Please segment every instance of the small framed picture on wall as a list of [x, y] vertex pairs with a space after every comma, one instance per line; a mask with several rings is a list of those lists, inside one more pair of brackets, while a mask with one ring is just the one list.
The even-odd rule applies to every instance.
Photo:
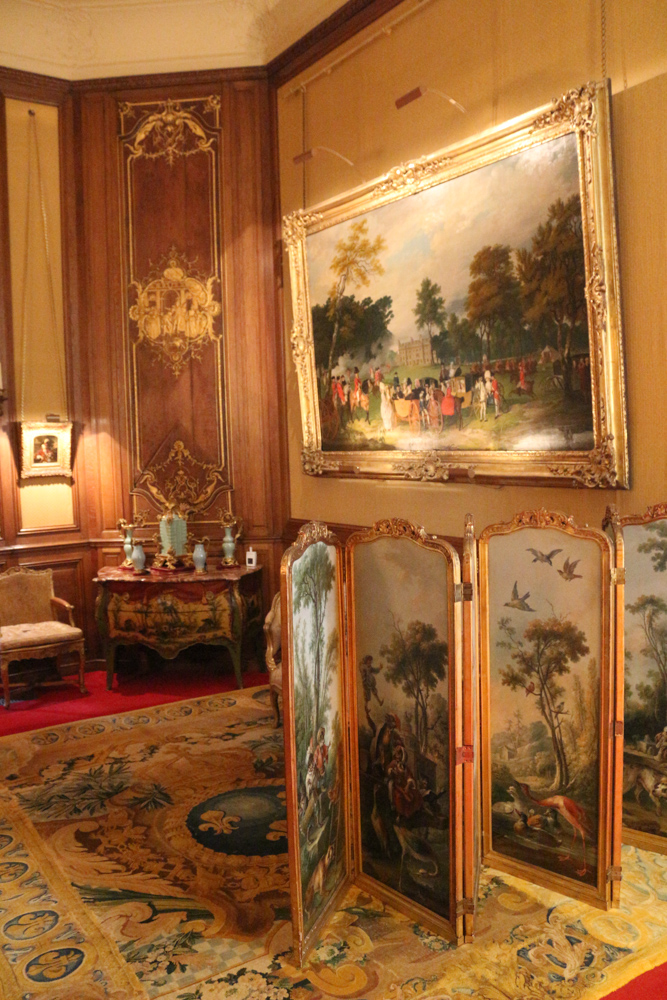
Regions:
[[26, 479], [38, 477], [71, 477], [71, 450], [72, 422], [51, 423], [47, 422], [24, 422], [21, 426], [21, 478]]

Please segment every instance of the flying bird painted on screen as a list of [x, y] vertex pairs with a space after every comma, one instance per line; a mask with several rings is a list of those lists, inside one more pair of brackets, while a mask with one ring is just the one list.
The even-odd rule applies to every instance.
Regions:
[[553, 557], [562, 551], [562, 549], [555, 549], [548, 553], [542, 552], [534, 548], [527, 548], [527, 551], [531, 552], [534, 557], [532, 561], [533, 563], [538, 562], [545, 563], [551, 566], [553, 565], [552, 561]]
[[562, 578], [567, 581], [571, 581], [578, 578], [581, 579], [583, 576], [574, 572], [575, 568], [580, 560], [578, 559], [570, 562], [569, 558], [566, 558], [562, 569], [556, 570]]
[[531, 612], [536, 611], [527, 604], [527, 600], [530, 596], [530, 592], [526, 592], [523, 597], [519, 597], [518, 590], [518, 582], [515, 581], [512, 592], [512, 597], [510, 601], [506, 602], [504, 606], [507, 606], [519, 610]]

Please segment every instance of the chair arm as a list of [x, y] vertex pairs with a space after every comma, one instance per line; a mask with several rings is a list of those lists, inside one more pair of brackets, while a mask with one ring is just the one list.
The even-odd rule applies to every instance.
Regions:
[[75, 626], [73, 615], [74, 606], [68, 602], [60, 598], [53, 596], [50, 599], [52, 605], [55, 611], [58, 607], [62, 608], [68, 612], [69, 624]]

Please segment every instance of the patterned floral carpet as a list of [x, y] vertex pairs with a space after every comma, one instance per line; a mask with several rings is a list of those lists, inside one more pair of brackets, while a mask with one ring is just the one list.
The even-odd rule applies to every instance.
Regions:
[[5, 1000], [277, 1000], [409, 1000], [414, 997], [436, 1000], [597, 1000], [665, 959], [667, 952], [667, 858], [625, 848], [622, 909], [608, 914], [491, 870], [484, 872], [476, 943], [456, 949], [356, 889], [351, 889], [304, 970], [292, 965], [283, 776], [282, 730], [273, 731], [266, 688], [225, 694], [0, 738], [0, 995]]

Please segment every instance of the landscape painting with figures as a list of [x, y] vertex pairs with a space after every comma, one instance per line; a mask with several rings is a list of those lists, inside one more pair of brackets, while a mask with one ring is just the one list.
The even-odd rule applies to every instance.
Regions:
[[487, 652], [486, 752], [490, 786], [484, 796], [489, 798], [492, 852], [595, 887], [598, 882], [598, 831], [600, 823], [600, 726], [601, 680], [605, 656], [602, 638], [602, 580], [600, 547], [594, 538], [579, 537], [557, 529], [529, 527], [488, 536]]
[[307, 236], [308, 279], [323, 450], [587, 451], [594, 447], [592, 388], [577, 137], [569, 133], [523, 150]]
[[293, 721], [296, 752], [296, 785], [298, 801], [298, 827], [304, 935], [312, 928], [346, 873], [345, 815], [346, 801], [343, 735], [343, 708], [340, 627], [336, 548], [319, 541], [308, 546], [292, 566], [291, 587], [293, 617], [292, 656], [294, 684], [293, 699]]
[[354, 619], [353, 643], [356, 675], [358, 778], [359, 787], [360, 867], [364, 874], [446, 919], [450, 919], [450, 747], [449, 642], [447, 561], [442, 553], [421, 547], [406, 538], [383, 537], [354, 545], [352, 552]]
[[667, 852], [667, 517], [644, 524], [625, 524], [623, 528], [626, 572], [625, 593], [625, 718], [623, 823], [626, 828], [665, 839], [662, 845], [653, 847]]

